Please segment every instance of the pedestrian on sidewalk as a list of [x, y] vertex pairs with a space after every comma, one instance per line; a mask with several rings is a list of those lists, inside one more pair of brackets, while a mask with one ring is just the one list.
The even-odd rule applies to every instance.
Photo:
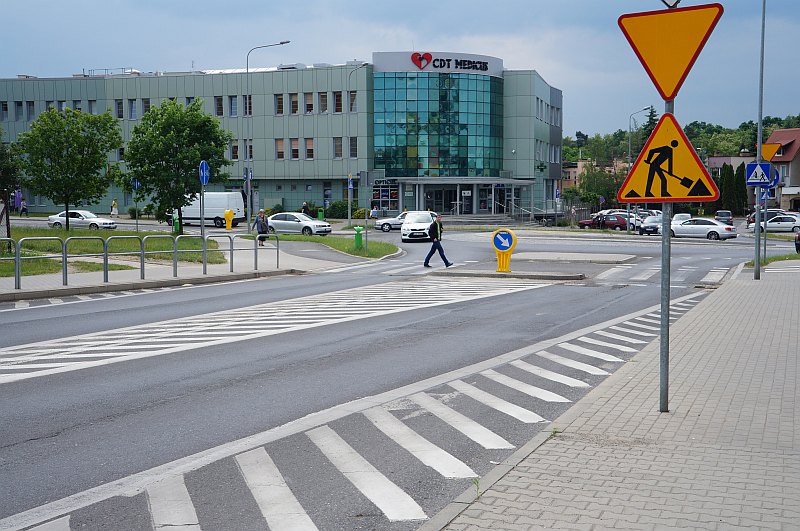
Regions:
[[308, 206], [307, 202], [304, 201], [302, 205], [302, 207], [301, 212], [306, 215], [309, 216], [310, 216], [310, 210]]
[[430, 250], [424, 261], [424, 267], [431, 267], [429, 263], [430, 259], [433, 255], [437, 250], [446, 267], [449, 267], [453, 265], [446, 257], [441, 242], [443, 229], [441, 221], [442, 221], [442, 215], [438, 214], [432, 224], [430, 225], [428, 233], [432, 243]]
[[21, 200], [20, 207], [20, 217], [24, 214], [27, 218], [29, 215], [27, 202], [24, 198]]
[[110, 217], [113, 218], [116, 216], [117, 218], [119, 217], [117, 201], [115, 197], [112, 201], [111, 206], [111, 212]]
[[253, 228], [255, 228], [258, 234], [257, 239], [259, 246], [265, 246], [264, 240], [268, 238], [269, 230], [268, 220], [265, 214], [264, 209], [260, 209], [256, 218], [253, 224]]

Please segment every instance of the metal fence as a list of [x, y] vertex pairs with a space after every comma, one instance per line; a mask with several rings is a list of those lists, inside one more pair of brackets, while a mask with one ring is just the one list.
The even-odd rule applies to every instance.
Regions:
[[[28, 237], [17, 240], [9, 238], [0, 238], [0, 242], [6, 242], [13, 251], [13, 257], [0, 257], [0, 261], [14, 261], [15, 289], [22, 289], [22, 264], [25, 260], [48, 259], [59, 259], [61, 263], [62, 282], [64, 286], [68, 286], [68, 261], [73, 258], [103, 258], [103, 283], [109, 283], [109, 258], [116, 256], [138, 256], [141, 281], [146, 279], [146, 255], [162, 255], [170, 252], [172, 256], [172, 277], [178, 277], [179, 253], [202, 253], [202, 273], [207, 275], [208, 251], [208, 239], [222, 240], [227, 239], [229, 243], [228, 249], [219, 248], [214, 250], [228, 255], [229, 271], [234, 272], [234, 260], [235, 252], [250, 252], [249, 248], [240, 247], [236, 249], [234, 244], [237, 238], [245, 240], [253, 236], [253, 270], [258, 270], [258, 235], [237, 235], [210, 235], [203, 237], [199, 235], [148, 235], [143, 237], [135, 236], [110, 236], [106, 239], [98, 236], [76, 236], [63, 239], [59, 237]], [[35, 241], [58, 241], [61, 250], [59, 254], [33, 254], [23, 256], [23, 249], [26, 243]], [[69, 244], [79, 240], [93, 240], [101, 242], [103, 247], [103, 253], [69, 253]], [[117, 252], [109, 252], [109, 243], [115, 240], [136, 240], [140, 243], [138, 252], [129, 250]], [[172, 239], [172, 250], [156, 250], [146, 251], [146, 242], [157, 239]], [[179, 240], [190, 239], [202, 239], [201, 249], [179, 249]], [[275, 234], [270, 234], [269, 238], [275, 241], [276, 269], [280, 268], [280, 238]]]

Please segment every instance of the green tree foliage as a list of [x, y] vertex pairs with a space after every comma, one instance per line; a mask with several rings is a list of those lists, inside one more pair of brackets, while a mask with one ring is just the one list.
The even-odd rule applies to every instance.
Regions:
[[[579, 177], [579, 189], [581, 196], [581, 201], [585, 203], [595, 205], [597, 209], [606, 208], [614, 208], [617, 204], [616, 196], [617, 192], [621, 187], [624, 181], [625, 175], [606, 171], [593, 164], [588, 166], [584, 173]], [[599, 201], [599, 197], [603, 197], [605, 201], [601, 205]]]
[[724, 163], [721, 169], [719, 181], [718, 185], [720, 190], [720, 197], [719, 202], [722, 209], [729, 210], [733, 212], [737, 212], [736, 197], [736, 193], [734, 179], [734, 172], [733, 168], [730, 164]]
[[746, 167], [744, 163], [741, 163], [737, 168], [734, 176], [735, 204], [733, 211], [734, 214], [742, 214], [748, 211], [748, 193], [746, 183]]
[[11, 233], [10, 220], [10, 201], [11, 193], [17, 189], [20, 185], [22, 172], [21, 161], [17, 152], [16, 145], [12, 145], [2, 142], [3, 131], [0, 127], [0, 196], [6, 208], [5, 215], [5, 230], [0, 234], [4, 234], [9, 238]]
[[[23, 155], [24, 184], [35, 193], [45, 196], [68, 211], [72, 207], [95, 203], [106, 194], [112, 176], [118, 171], [116, 166], [107, 162], [109, 153], [122, 146], [122, 139], [117, 120], [112, 117], [109, 111], [100, 115], [87, 114], [67, 108], [63, 112], [51, 108], [41, 114], [32, 124], [30, 131], [19, 136], [20, 149]], [[65, 222], [69, 230], [69, 216]]]
[[177, 209], [183, 227], [182, 209], [198, 197], [201, 190], [198, 169], [201, 161], [206, 159], [210, 168], [210, 183], [222, 183], [231, 177], [223, 169], [232, 163], [223, 156], [233, 137], [231, 133], [223, 129], [215, 118], [202, 111], [202, 100], [197, 99], [185, 107], [173, 101], [167, 100], [144, 115], [141, 121], [132, 131], [125, 158], [130, 175], [141, 183], [136, 193], [136, 199], [143, 202], [146, 198], [154, 202], [157, 213]]

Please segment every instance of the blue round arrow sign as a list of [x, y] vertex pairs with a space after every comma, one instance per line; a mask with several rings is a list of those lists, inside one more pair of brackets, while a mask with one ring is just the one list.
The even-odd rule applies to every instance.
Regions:
[[199, 167], [199, 175], [201, 184], [204, 186], [208, 184], [210, 175], [210, 169], [206, 160], [201, 160]]

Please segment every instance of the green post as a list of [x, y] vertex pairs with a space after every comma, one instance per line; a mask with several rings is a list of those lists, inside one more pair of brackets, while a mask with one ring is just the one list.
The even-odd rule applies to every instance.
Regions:
[[355, 249], [357, 250], [361, 250], [363, 245], [362, 234], [363, 227], [359, 226], [355, 226], [354, 228], [355, 234]]
[[174, 211], [172, 215], [172, 233], [175, 235], [180, 235], [181, 233], [181, 228], [180, 219], [177, 211]]

